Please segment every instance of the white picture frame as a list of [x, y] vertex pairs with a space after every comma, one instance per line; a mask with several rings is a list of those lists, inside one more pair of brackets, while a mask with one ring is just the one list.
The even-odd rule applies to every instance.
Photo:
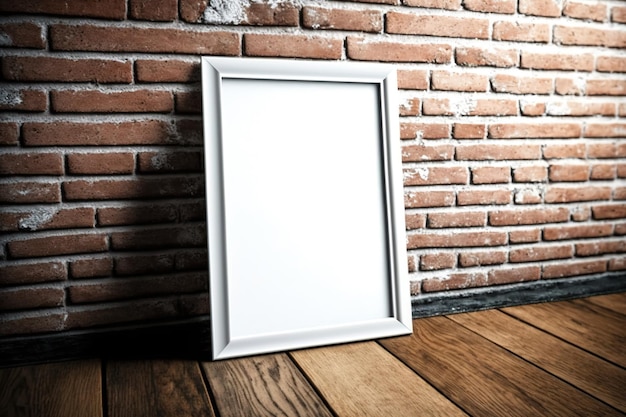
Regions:
[[308, 61], [279, 59], [202, 57], [203, 126], [204, 130], [212, 355], [213, 360], [408, 334], [412, 332], [411, 310], [407, 269], [396, 72], [392, 65], [369, 63]]

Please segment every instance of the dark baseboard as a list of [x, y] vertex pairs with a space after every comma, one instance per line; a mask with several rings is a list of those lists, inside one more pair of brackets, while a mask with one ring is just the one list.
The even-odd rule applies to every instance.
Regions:
[[[207, 316], [195, 319], [151, 325], [131, 326], [113, 329], [101, 329], [0, 339], [0, 363], [1, 367], [84, 358], [174, 358], [204, 360], [210, 360], [210, 321]], [[534, 303], [565, 300], [626, 291], [626, 274], [621, 273], [531, 282], [419, 295], [412, 298], [412, 313], [414, 318], [466, 312]]]

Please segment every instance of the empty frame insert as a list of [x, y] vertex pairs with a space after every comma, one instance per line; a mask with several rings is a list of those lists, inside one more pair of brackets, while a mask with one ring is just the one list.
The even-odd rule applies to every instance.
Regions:
[[381, 64], [206, 57], [202, 58], [202, 76], [211, 315], [213, 359], [217, 359], [406, 334], [412, 330], [406, 255], [395, 67]]

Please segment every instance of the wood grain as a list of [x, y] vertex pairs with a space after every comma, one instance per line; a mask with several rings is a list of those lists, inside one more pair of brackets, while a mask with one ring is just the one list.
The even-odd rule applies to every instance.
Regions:
[[103, 416], [101, 376], [101, 366], [99, 360], [91, 360], [37, 365], [14, 368], [0, 369], [0, 414], [4, 417], [30, 416], [35, 417], [99, 417]]
[[537, 304], [503, 309], [503, 311], [538, 328], [542, 329], [567, 341], [621, 366], [626, 368], [626, 320], [623, 315], [590, 303], [567, 301], [553, 303]]
[[620, 415], [621, 413], [529, 363], [445, 317], [434, 317], [427, 319], [414, 320], [414, 334], [408, 337], [398, 338], [381, 341], [383, 345], [454, 402], [461, 405], [470, 415], [485, 417], [494, 416], [539, 416], [543, 415], [560, 416]]
[[626, 396], [623, 392], [626, 388], [626, 370], [608, 362], [534, 327], [528, 325], [498, 310], [490, 310], [481, 312], [452, 315], [448, 317], [456, 322], [577, 387], [584, 391], [626, 413]]
[[324, 397], [338, 417], [353, 416], [357, 417], [372, 416], [398, 417], [417, 416], [466, 416], [463, 412], [375, 342], [366, 342], [291, 352], [291, 355]]
[[333, 416], [300, 372], [286, 354], [274, 354], [221, 361], [201, 363], [210, 385], [221, 417], [252, 417], [275, 416], [298, 417], [304, 416], [319, 417], [329, 417]]
[[586, 302], [594, 304], [614, 311], [623, 315], [626, 315], [626, 293], [618, 293], [616, 294], [612, 294], [593, 297], [586, 298], [574, 301]]
[[208, 394], [206, 390], [198, 363], [193, 361], [173, 360], [136, 360], [132, 361], [110, 361], [106, 367], [106, 379], [109, 417], [177, 417], [181, 416], [190, 417], [214, 417], [213, 409]]

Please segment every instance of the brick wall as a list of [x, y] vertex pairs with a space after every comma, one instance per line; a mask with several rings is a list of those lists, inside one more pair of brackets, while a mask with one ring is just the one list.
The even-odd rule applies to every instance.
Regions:
[[11, 336], [96, 328], [142, 321], [169, 321], [208, 314], [199, 56], [212, 55], [392, 62], [398, 70], [406, 211], [410, 277], [414, 294], [595, 274], [626, 269], [626, 54], [626, 4], [617, 0], [413, 0], [217, 2], [207, 7], [207, 0], [124, 0], [90, 1], [21, 0], [0, 2], [1, 92], [0, 151], [0, 335]]

